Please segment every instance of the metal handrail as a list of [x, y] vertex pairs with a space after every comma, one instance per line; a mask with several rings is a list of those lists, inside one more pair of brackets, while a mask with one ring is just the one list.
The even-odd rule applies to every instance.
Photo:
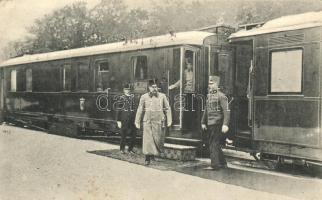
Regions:
[[252, 114], [253, 110], [252, 106], [253, 102], [253, 60], [251, 60], [251, 62], [249, 70], [248, 85], [247, 90], [248, 106], [248, 126], [251, 127], [252, 127]]

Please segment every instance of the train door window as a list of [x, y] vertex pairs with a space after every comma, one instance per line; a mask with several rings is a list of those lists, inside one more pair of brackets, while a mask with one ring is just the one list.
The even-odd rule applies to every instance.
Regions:
[[78, 90], [81, 91], [88, 91], [89, 87], [89, 65], [84, 63], [79, 63], [78, 66], [78, 80], [77, 78], [78, 86]]
[[71, 80], [72, 82], [71, 75], [72, 75], [71, 66], [70, 64], [65, 64], [63, 67], [62, 75], [63, 83], [62, 82], [63, 91], [71, 91]]
[[107, 61], [99, 61], [97, 65], [98, 71], [98, 78], [97, 87], [97, 91], [103, 91], [107, 89], [108, 88], [110, 88], [110, 83], [109, 85], [110, 79], [110, 69], [109, 62]]
[[303, 49], [293, 49], [291, 50], [282, 50], [274, 51], [270, 52], [271, 69], [270, 80], [270, 93], [302, 93], [302, 59]]
[[219, 76], [219, 72], [218, 59], [218, 51], [214, 46], [212, 49], [211, 47], [210, 58], [210, 64], [209, 75], [214, 76]]
[[183, 74], [183, 91], [186, 93], [191, 93], [195, 91], [195, 52], [191, 50], [185, 50], [185, 60]]
[[231, 52], [230, 52], [226, 51], [228, 52], [223, 52], [218, 54], [218, 74], [220, 78], [219, 82], [219, 86], [221, 89], [226, 95], [231, 94], [232, 94], [233, 85], [232, 76], [232, 59]]
[[147, 60], [147, 56], [135, 56], [137, 57], [132, 57], [132, 66], [134, 74], [134, 79], [137, 80], [142, 80], [147, 79], [148, 71]]
[[27, 92], [31, 92], [32, 90], [32, 69], [28, 68], [27, 70], [26, 68], [26, 90]]
[[12, 92], [16, 92], [17, 90], [17, 84], [16, 86], [17, 80], [17, 70], [11, 70], [10, 77], [10, 81], [11, 79], [10, 84], [11, 82], [10, 87], [10, 91]]

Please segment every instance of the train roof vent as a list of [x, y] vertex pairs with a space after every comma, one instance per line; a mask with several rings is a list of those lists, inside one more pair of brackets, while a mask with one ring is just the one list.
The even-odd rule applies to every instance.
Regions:
[[[237, 38], [253, 36], [264, 34], [279, 32], [283, 32], [295, 30], [305, 29], [314, 27], [318, 27], [322, 26], [322, 11], [318, 11], [320, 12], [310, 12], [294, 15], [285, 16], [271, 20], [259, 27], [252, 28], [252, 24], [245, 27], [245, 29], [244, 29], [232, 34], [229, 39]], [[246, 29], [248, 28], [249, 30]]]
[[242, 24], [238, 25], [238, 29], [241, 30], [250, 30], [252, 29], [261, 27], [265, 22], [255, 22], [257, 23]]
[[286, 34], [283, 36], [269, 38], [268, 46], [273, 46], [289, 44], [300, 43], [304, 41], [304, 34], [288, 35]]

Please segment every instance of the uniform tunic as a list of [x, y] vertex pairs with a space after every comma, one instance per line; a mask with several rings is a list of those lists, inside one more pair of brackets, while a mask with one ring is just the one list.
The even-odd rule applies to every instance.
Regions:
[[123, 103], [123, 107], [117, 109], [116, 116], [116, 121], [121, 121], [121, 133], [120, 150], [124, 150], [125, 149], [126, 139], [127, 135], [131, 136], [128, 150], [131, 152], [135, 144], [136, 134], [136, 129], [134, 125], [135, 113], [133, 109], [133, 100], [131, 96], [123, 95], [121, 96], [120, 97], [120, 101], [121, 99]]
[[218, 91], [212, 94], [208, 94], [207, 98], [207, 102], [205, 111], [203, 114], [201, 123], [208, 125], [207, 131], [209, 138], [209, 148], [210, 152], [211, 166], [215, 168], [222, 167], [226, 165], [226, 161], [223, 154], [221, 146], [221, 139], [226, 136], [221, 132], [222, 125], [229, 125], [230, 115], [230, 111], [228, 105], [228, 99], [222, 92]]
[[157, 93], [156, 96], [149, 94], [151, 93], [147, 93], [141, 96], [140, 101], [136, 115], [135, 120], [135, 124], [140, 124], [141, 120], [143, 121], [143, 143], [142, 148], [143, 154], [148, 155], [159, 155], [163, 150], [164, 141], [165, 137], [165, 133], [162, 126], [166, 126], [166, 120], [168, 124], [172, 122], [171, 110], [167, 99], [164, 93]]

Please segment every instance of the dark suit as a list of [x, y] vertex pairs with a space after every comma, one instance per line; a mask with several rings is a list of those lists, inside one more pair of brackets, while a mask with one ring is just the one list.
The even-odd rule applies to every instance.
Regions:
[[229, 125], [230, 113], [228, 106], [228, 99], [222, 92], [218, 91], [212, 94], [208, 94], [205, 112], [203, 114], [202, 118], [201, 123], [207, 125], [207, 130], [209, 138], [209, 146], [211, 162], [211, 166], [215, 168], [222, 167], [226, 166], [226, 162], [221, 146], [221, 142], [225, 135], [221, 132], [222, 125]]
[[120, 96], [120, 101], [124, 102], [122, 107], [117, 109], [116, 116], [116, 121], [121, 121], [121, 135], [120, 150], [124, 150], [125, 149], [126, 141], [126, 136], [129, 135], [130, 139], [128, 151], [132, 151], [133, 148], [135, 144], [136, 134], [136, 129], [134, 124], [135, 116], [135, 112], [133, 106], [133, 99], [129, 96], [124, 95]]

